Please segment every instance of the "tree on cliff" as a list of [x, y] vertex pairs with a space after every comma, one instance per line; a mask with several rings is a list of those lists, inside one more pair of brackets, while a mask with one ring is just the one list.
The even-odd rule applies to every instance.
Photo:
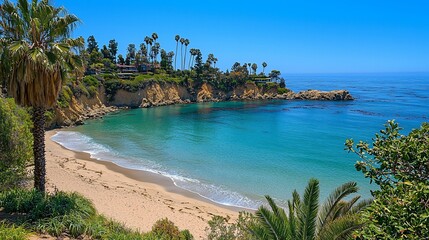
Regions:
[[179, 39], [180, 41], [180, 36], [178, 35], [175, 36], [176, 46], [176, 50], [174, 64], [174, 69], [177, 70], [176, 64], [177, 60], [178, 45]]
[[116, 63], [116, 56], [118, 49], [118, 44], [115, 39], [111, 39], [113, 40], [109, 40], [108, 49], [110, 53], [111, 59], [113, 63]]
[[264, 76], [265, 74], [265, 68], [267, 67], [267, 63], [265, 62], [262, 63], [263, 71]]
[[253, 63], [251, 66], [252, 69], [255, 75], [256, 75], [256, 72], [258, 67], [256, 63]]
[[51, 5], [48, 0], [33, 0], [30, 4], [25, 0], [18, 0], [16, 4], [7, 0], [1, 5], [0, 18], [0, 30], [2, 37], [9, 40], [7, 47], [10, 52], [11, 70], [11, 76], [8, 84], [9, 92], [19, 105], [32, 107], [33, 123], [33, 132], [34, 176], [34, 187], [43, 193], [45, 189], [45, 116], [46, 109], [53, 106], [56, 102], [60, 89], [68, 71], [76, 66], [81, 65], [80, 58], [74, 54], [74, 48], [84, 45], [81, 39], [73, 39], [69, 37], [72, 29], [76, 26], [79, 20], [76, 16], [68, 14], [63, 7], [57, 8]]
[[95, 49], [95, 51], [99, 51], [98, 43], [97, 42], [94, 36], [92, 35], [88, 37], [87, 42], [87, 51], [90, 55]]
[[181, 70], [183, 70], [183, 63], [184, 65], [183, 60], [183, 46], [185, 42], [185, 39], [183, 38], [180, 39], [181, 47]]

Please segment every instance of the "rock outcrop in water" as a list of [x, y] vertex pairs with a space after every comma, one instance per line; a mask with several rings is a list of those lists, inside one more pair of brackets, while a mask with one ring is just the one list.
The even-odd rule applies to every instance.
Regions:
[[349, 100], [353, 100], [353, 98], [348, 91], [344, 90], [335, 90], [327, 92], [316, 90], [306, 90], [308, 91], [303, 91], [292, 95], [292, 98], [287, 98], [290, 99], [311, 100], [321, 100], [338, 101]]
[[227, 92], [216, 89], [209, 84], [204, 83], [197, 89], [193, 89], [179, 84], [153, 81], [134, 92], [130, 92], [123, 89], [118, 89], [110, 101], [106, 97], [105, 91], [103, 86], [99, 87], [98, 91], [93, 98], [89, 98], [83, 95], [78, 98], [73, 96], [68, 107], [64, 108], [57, 107], [54, 111], [55, 115], [51, 122], [51, 127], [67, 126], [79, 124], [83, 124], [83, 121], [89, 118], [95, 118], [100, 117], [107, 113], [114, 111], [119, 107], [132, 108], [142, 107], [143, 108], [176, 104], [198, 102], [213, 102], [224, 101], [270, 99], [301, 100], [328, 100], [332, 101], [353, 100], [353, 98], [347, 90], [337, 90], [326, 92], [315, 90], [309, 90], [296, 93], [289, 90], [285, 93], [279, 94], [276, 87], [259, 86], [254, 83], [249, 82], [232, 90]]

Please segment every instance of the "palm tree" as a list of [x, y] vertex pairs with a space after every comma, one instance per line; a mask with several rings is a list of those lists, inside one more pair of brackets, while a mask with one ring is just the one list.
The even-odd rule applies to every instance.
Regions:
[[175, 61], [175, 67], [174, 65], [175, 69], [176, 71], [177, 69], [176, 65], [177, 59], [177, 54], [178, 48], [178, 44], [180, 37], [181, 36], [177, 35], [175, 37], [176, 44], [176, 48]]
[[152, 38], [154, 41], [155, 44], [157, 42], [155, 41], [159, 38], [158, 37], [157, 33], [153, 32], [155, 33], [152, 33]]
[[267, 66], [267, 63], [265, 62], [262, 63], [263, 69], [263, 73], [265, 76], [265, 72], [264, 71]]
[[256, 63], [253, 63], [251, 66], [252, 69], [255, 75], [256, 75], [257, 67], [258, 67]]
[[181, 70], [183, 70], [183, 45], [185, 41], [185, 39], [183, 38], [180, 39], [181, 47]]
[[249, 70], [249, 75], [251, 75], [251, 63], [247, 63], [247, 64], [249, 68], [249, 69], [248, 72]]
[[75, 53], [74, 48], [84, 45], [82, 39], [73, 39], [69, 37], [72, 30], [80, 20], [76, 16], [68, 14], [63, 7], [56, 8], [50, 5], [48, 0], [34, 0], [29, 3], [25, 0], [18, 0], [16, 5], [7, 0], [1, 5], [0, 18], [0, 30], [2, 38], [10, 40], [8, 46], [12, 68], [8, 84], [9, 92], [19, 105], [32, 107], [33, 122], [34, 126], [33, 131], [34, 142], [33, 146], [34, 160], [34, 187], [41, 192], [45, 192], [45, 128], [44, 130], [46, 109], [55, 105], [63, 82], [66, 77], [67, 72], [77, 66], [81, 66], [80, 58]]
[[149, 52], [150, 51], [149, 44], [151, 42], [151, 38], [148, 36], [147, 35], [144, 39], [144, 41], [146, 44], [146, 48], [148, 51]]
[[358, 189], [355, 182], [348, 182], [335, 189], [328, 197], [323, 205], [319, 207], [319, 181], [311, 178], [305, 190], [302, 200], [295, 189], [292, 200], [288, 200], [288, 214], [281, 208], [276, 205], [272, 198], [265, 196], [272, 210], [262, 206], [256, 211], [256, 222], [249, 225], [249, 229], [252, 234], [259, 239], [280, 239], [284, 240], [293, 239], [315, 239], [319, 240], [326, 239], [346, 239], [351, 236], [351, 232], [363, 226], [357, 213], [368, 205], [373, 201], [365, 200], [357, 203], [361, 196], [352, 197], [348, 202], [343, 199], [351, 194], [356, 193]]
[[186, 57], [187, 47], [190, 43], [189, 39], [185, 39], [184, 41], [185, 47], [185, 53], [184, 57], [183, 68], [186, 68], [186, 65], [185, 67], [186, 63]]

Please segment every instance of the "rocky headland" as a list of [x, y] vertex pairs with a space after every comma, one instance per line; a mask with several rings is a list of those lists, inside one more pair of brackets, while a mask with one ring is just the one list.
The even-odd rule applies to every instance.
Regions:
[[69, 106], [62, 108], [57, 106], [54, 110], [54, 116], [51, 120], [51, 127], [58, 127], [83, 124], [86, 119], [99, 118], [106, 114], [117, 110], [120, 108], [144, 108], [177, 104], [205, 102], [234, 101], [273, 99], [296, 100], [313, 100], [338, 101], [353, 100], [353, 98], [347, 90], [335, 90], [327, 92], [315, 90], [309, 90], [296, 93], [290, 90], [284, 91], [281, 95], [275, 87], [259, 86], [252, 82], [248, 82], [241, 86], [237, 87], [230, 91], [224, 91], [216, 89], [208, 83], [204, 83], [196, 89], [173, 83], [152, 81], [139, 88], [137, 91], [128, 91], [124, 89], [118, 89], [113, 96], [107, 97], [104, 86], [98, 87], [98, 90], [92, 98], [82, 95], [78, 97], [72, 96]]

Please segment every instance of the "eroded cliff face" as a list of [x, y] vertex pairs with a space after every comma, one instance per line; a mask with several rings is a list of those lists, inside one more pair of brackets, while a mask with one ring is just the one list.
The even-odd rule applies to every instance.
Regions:
[[141, 89], [136, 92], [129, 92], [125, 90], [121, 89], [117, 91], [112, 101], [107, 104], [120, 107], [129, 107], [133, 108], [140, 107], [146, 107], [168, 105], [172, 104], [181, 103], [191, 102], [192, 97], [187, 88], [183, 86], [177, 84], [167, 83], [158, 83], [154, 82]]
[[182, 103], [239, 100], [271, 99], [304, 100], [354, 100], [347, 90], [336, 90], [328, 92], [324, 92], [316, 90], [310, 90], [297, 93], [290, 91], [283, 94], [277, 94], [277, 87], [259, 87], [255, 83], [249, 82], [228, 92], [218, 90], [209, 84], [204, 83], [197, 89], [173, 83], [152, 82], [135, 92], [129, 92], [120, 88], [111, 101], [107, 100], [104, 87], [100, 87], [98, 92], [93, 98], [89, 98], [83, 95], [77, 98], [73, 96], [68, 108], [55, 108], [55, 116], [51, 125], [52, 127], [65, 126], [76, 124], [82, 124], [85, 119], [100, 117], [105, 114], [114, 111], [119, 107], [129, 107], [129, 108], [161, 106]]
[[234, 100], [270, 99], [279, 97], [276, 88], [266, 89], [259, 87], [254, 83], [247, 83], [228, 92], [221, 91], [214, 88], [211, 84], [203, 83], [199, 88], [190, 88], [181, 85], [170, 83], [163, 83], [153, 82], [136, 92], [131, 92], [121, 89], [117, 91], [113, 99], [107, 104], [121, 107], [125, 106], [130, 107], [147, 107], [167, 105], [180, 103], [203, 102], [210, 102]]
[[106, 114], [117, 110], [117, 107], [113, 106], [105, 106], [106, 99], [103, 87], [100, 87], [99, 90], [94, 97], [90, 98], [84, 95], [78, 97], [72, 96], [71, 101], [68, 107], [63, 108], [57, 107], [53, 110], [54, 112], [54, 117], [50, 120], [48, 125], [50, 128], [66, 126], [83, 124], [83, 121], [90, 118], [96, 118], [101, 117]]

